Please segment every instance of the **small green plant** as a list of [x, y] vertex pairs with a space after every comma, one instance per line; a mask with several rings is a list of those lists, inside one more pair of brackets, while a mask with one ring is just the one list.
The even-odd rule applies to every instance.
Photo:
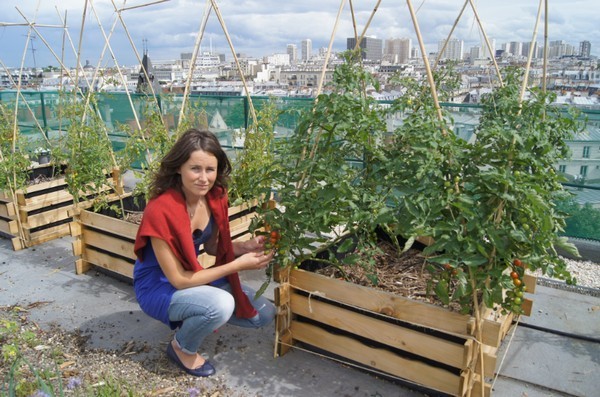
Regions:
[[[2, 345], [0, 361], [0, 396], [28, 397], [101, 396], [111, 397], [116, 396], [129, 396], [134, 397], [140, 395], [127, 381], [115, 375], [111, 372], [87, 374], [82, 377], [65, 377], [60, 368], [60, 364], [64, 356], [60, 349], [54, 347], [38, 350], [34, 348], [41, 343], [37, 328], [31, 327], [18, 307], [12, 310], [0, 312], [0, 341]], [[35, 349], [35, 360], [25, 353]]]
[[280, 115], [274, 98], [270, 98], [257, 113], [257, 121], [240, 134], [244, 141], [244, 147], [237, 152], [232, 162], [233, 171], [231, 177], [229, 197], [232, 205], [236, 205], [242, 202], [263, 197], [269, 199], [272, 187], [272, 180], [268, 177], [269, 173], [264, 171], [273, 169], [275, 165], [275, 124]]
[[[147, 197], [149, 184], [160, 166], [159, 161], [170, 149], [178, 137], [180, 133], [192, 127], [197, 128], [206, 124], [206, 116], [201, 103], [192, 103], [188, 102], [183, 117], [179, 122], [175, 130], [170, 130], [164, 121], [161, 107], [169, 107], [173, 99], [163, 99], [161, 106], [155, 101], [148, 100], [144, 102], [145, 106], [141, 116], [141, 129], [133, 129], [127, 125], [121, 125], [120, 129], [127, 137], [125, 148], [118, 153], [119, 157], [118, 161], [121, 171], [132, 170], [138, 179], [133, 192], [134, 197]], [[134, 164], [138, 164], [136, 168], [132, 168]]]
[[14, 112], [4, 104], [0, 102], [0, 191], [5, 191], [12, 192], [25, 188], [29, 179], [29, 170], [31, 163], [28, 157], [25, 142], [18, 130], [14, 130]]
[[67, 183], [67, 189], [73, 197], [74, 203], [78, 203], [93, 196], [98, 203], [111, 192], [107, 187], [113, 187], [112, 180], [108, 177], [115, 164], [112, 152], [112, 144], [106, 132], [106, 128], [96, 109], [95, 97], [90, 93], [88, 98], [82, 98], [76, 95], [69, 96], [64, 93], [61, 98], [61, 111], [68, 123], [66, 131], [56, 143], [56, 147], [52, 148], [52, 152], [55, 162], [67, 164], [65, 179]]

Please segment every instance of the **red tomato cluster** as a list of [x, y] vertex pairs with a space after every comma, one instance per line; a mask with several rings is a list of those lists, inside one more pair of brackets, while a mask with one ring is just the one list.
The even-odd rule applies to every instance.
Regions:
[[513, 312], [517, 313], [521, 312], [521, 306], [523, 302], [523, 297], [526, 287], [522, 280], [522, 274], [524, 273], [525, 265], [520, 259], [516, 258], [513, 261], [513, 269], [510, 274], [514, 288], [507, 292], [505, 302], [509, 305]]

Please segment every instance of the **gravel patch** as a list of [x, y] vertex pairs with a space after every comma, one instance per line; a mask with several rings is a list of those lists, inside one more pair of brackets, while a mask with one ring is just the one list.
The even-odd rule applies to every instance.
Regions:
[[539, 269], [531, 274], [538, 277], [537, 284], [584, 294], [594, 296], [600, 296], [600, 264], [589, 260], [578, 260], [563, 258], [567, 265], [567, 269], [576, 280], [576, 285], [567, 285], [564, 281], [544, 275]]

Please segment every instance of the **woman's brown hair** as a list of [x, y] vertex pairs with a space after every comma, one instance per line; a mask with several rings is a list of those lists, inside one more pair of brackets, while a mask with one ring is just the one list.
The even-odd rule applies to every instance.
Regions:
[[227, 187], [228, 179], [232, 169], [231, 164], [225, 152], [221, 146], [216, 136], [211, 132], [207, 130], [189, 129], [182, 134], [177, 140], [169, 152], [162, 159], [158, 170], [149, 187], [149, 194], [150, 198], [156, 197], [170, 188], [174, 188], [181, 191], [182, 187], [181, 176], [178, 172], [180, 168], [190, 157], [193, 152], [199, 150], [209, 153], [215, 156], [218, 162], [217, 173], [216, 186]]

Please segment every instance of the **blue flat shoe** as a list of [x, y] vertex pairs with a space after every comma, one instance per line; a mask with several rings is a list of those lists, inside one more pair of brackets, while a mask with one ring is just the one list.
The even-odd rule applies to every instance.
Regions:
[[169, 343], [167, 349], [167, 355], [172, 362], [173, 362], [187, 373], [193, 376], [202, 377], [206, 377], [215, 374], [216, 372], [215, 368], [211, 365], [207, 359], [202, 366], [197, 368], [193, 369], [188, 368], [181, 362], [174, 349], [171, 343]]

